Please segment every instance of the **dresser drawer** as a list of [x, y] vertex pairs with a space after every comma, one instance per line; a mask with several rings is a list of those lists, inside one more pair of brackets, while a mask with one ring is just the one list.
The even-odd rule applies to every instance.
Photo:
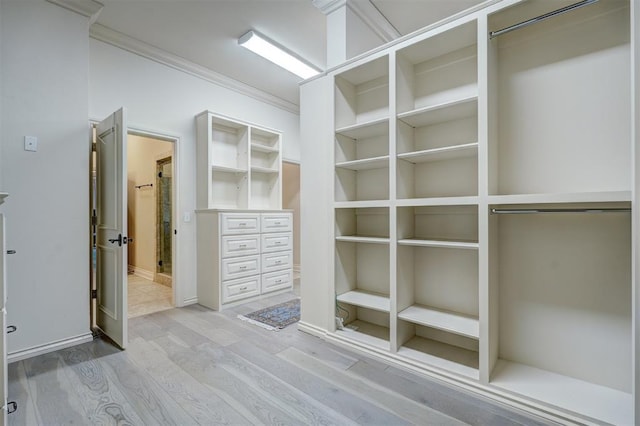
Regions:
[[292, 232], [287, 233], [274, 233], [262, 234], [262, 252], [265, 253], [278, 251], [293, 250]]
[[263, 233], [270, 232], [288, 232], [292, 231], [292, 213], [263, 213], [261, 216], [261, 229]]
[[253, 277], [227, 281], [222, 284], [222, 303], [226, 303], [260, 294], [260, 276], [253, 276]]
[[292, 270], [282, 270], [284, 271], [273, 272], [262, 275], [262, 293], [265, 293], [291, 287], [293, 282], [292, 279]]
[[260, 265], [260, 256], [255, 255], [253, 256], [248, 256], [233, 258], [223, 259], [221, 263], [222, 267], [222, 281], [259, 274], [261, 272]]
[[257, 213], [220, 213], [221, 229], [221, 235], [246, 234], [255, 234], [260, 233], [260, 215]]
[[260, 239], [259, 235], [238, 235], [234, 236], [222, 236], [222, 258], [237, 256], [254, 255], [260, 253]]
[[290, 270], [292, 267], [292, 251], [288, 251], [284, 252], [279, 252], [264, 254], [262, 256], [262, 272], [265, 273], [289, 268]]

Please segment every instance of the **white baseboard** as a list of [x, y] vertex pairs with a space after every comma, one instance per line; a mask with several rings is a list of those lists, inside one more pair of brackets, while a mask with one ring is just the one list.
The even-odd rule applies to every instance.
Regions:
[[322, 328], [305, 322], [299, 321], [298, 324], [298, 330], [305, 332], [309, 334], [317, 337], [324, 338], [327, 336], [327, 330], [326, 330]]
[[191, 297], [193, 298], [188, 298], [183, 300], [183, 304], [180, 306], [186, 306], [199, 303], [198, 302], [198, 298], [196, 297]]
[[46, 344], [10, 353], [7, 356], [8, 363], [10, 363], [26, 359], [47, 353], [77, 345], [93, 341], [93, 336], [91, 332], [88, 333]]
[[151, 271], [146, 270], [142, 268], [131, 265], [129, 265], [127, 270], [133, 271], [133, 274], [142, 278], [152, 281], [154, 280], [154, 273]]

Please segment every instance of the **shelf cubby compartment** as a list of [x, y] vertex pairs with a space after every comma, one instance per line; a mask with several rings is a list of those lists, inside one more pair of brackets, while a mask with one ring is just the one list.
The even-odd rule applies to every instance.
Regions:
[[[490, 82], [489, 113], [489, 194], [495, 195], [629, 191], [632, 183], [631, 100], [629, 2], [610, 1], [592, 4], [542, 23], [505, 34], [490, 40], [489, 47], [491, 58], [489, 75], [500, 76]], [[496, 30], [557, 8], [556, 2], [525, 2], [517, 6], [489, 16], [489, 30]]]
[[250, 189], [251, 193], [250, 198], [250, 208], [255, 209], [272, 209], [276, 206], [280, 206], [281, 188], [281, 184], [280, 173], [278, 169], [273, 169], [255, 166], [251, 167]]
[[340, 162], [335, 164], [335, 202], [355, 201], [388, 200], [389, 196], [389, 155], [377, 157]]
[[[491, 216], [490, 232], [495, 238], [489, 249], [496, 260], [490, 264], [490, 295], [499, 305], [492, 321], [499, 321], [497, 345], [491, 356], [492, 370], [491, 385], [611, 424], [632, 424], [632, 400], [631, 395], [633, 371], [632, 346], [632, 296], [631, 215], [627, 212], [579, 213], [557, 213], [503, 214]], [[593, 203], [589, 205], [566, 204], [554, 206], [560, 208], [580, 208], [629, 207], [631, 203], [606, 204]], [[545, 208], [549, 206], [498, 206], [502, 208]]]
[[335, 237], [337, 241], [362, 243], [385, 244], [389, 244], [389, 208], [380, 207], [378, 208], [339, 208], [335, 210], [335, 217], [336, 232]]
[[478, 194], [478, 137], [477, 98], [474, 97], [450, 104], [429, 108], [418, 113], [411, 112], [399, 116], [397, 128], [397, 198], [402, 199], [409, 199], [458, 196], [474, 196]]
[[[388, 240], [388, 209], [361, 209], [365, 210], [385, 210], [380, 212], [369, 212], [364, 219], [361, 213], [356, 219], [356, 209], [337, 209], [337, 221], [335, 263], [335, 285], [336, 299], [340, 307], [335, 314], [343, 318], [346, 327], [341, 333], [348, 337], [386, 350], [390, 350], [389, 331], [390, 291], [390, 254]], [[341, 240], [342, 235], [359, 235], [357, 240]], [[386, 239], [386, 243], [375, 240]]]
[[474, 378], [478, 377], [479, 302], [478, 291], [478, 205], [457, 206], [431, 206], [399, 207], [397, 211], [397, 233], [398, 237], [397, 260], [398, 346], [398, 354]]
[[336, 129], [369, 122], [388, 117], [389, 111], [389, 59], [387, 55], [358, 66], [336, 75], [335, 80], [335, 125]]
[[356, 171], [364, 170], [381, 169], [388, 167], [389, 157], [389, 128], [388, 119], [382, 119], [371, 123], [355, 125], [336, 130], [335, 139], [335, 159], [337, 168], [346, 169]]
[[245, 209], [249, 206], [247, 205], [248, 187], [248, 175], [246, 170], [241, 170], [227, 167], [213, 166], [211, 174], [211, 183], [210, 188], [211, 192], [209, 205], [213, 208], [238, 209]]
[[273, 133], [261, 129], [253, 128], [251, 130], [250, 162], [252, 170], [264, 173], [271, 171], [274, 173], [280, 173], [280, 163], [279, 134]]
[[462, 100], [477, 97], [478, 91], [477, 85], [478, 77], [477, 52], [477, 25], [475, 20], [444, 32], [401, 49], [397, 53], [397, 106], [399, 114], [452, 104]]
[[211, 147], [210, 152], [212, 165], [214, 170], [222, 171], [227, 168], [229, 172], [237, 171], [247, 171], [248, 167], [248, 156], [249, 148], [248, 146], [249, 130], [248, 126], [238, 123], [220, 118], [215, 117], [211, 119], [212, 132], [211, 133]]
[[280, 152], [280, 134], [275, 132], [253, 127], [251, 130], [251, 147], [252, 151], [269, 152]]

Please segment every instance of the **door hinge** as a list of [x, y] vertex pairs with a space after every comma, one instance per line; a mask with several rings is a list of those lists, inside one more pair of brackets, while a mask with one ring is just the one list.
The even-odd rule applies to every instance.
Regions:
[[163, 173], [162, 172], [158, 172], [158, 177], [161, 178], [163, 177]]
[[93, 289], [95, 290], [91, 290], [91, 298], [93, 299], [97, 299], [97, 290]]
[[97, 224], [97, 215], [95, 209], [91, 218], [91, 224], [94, 226], [98, 225]]
[[159, 261], [158, 262], [158, 266], [163, 266], [163, 261], [161, 260]]
[[91, 148], [92, 152], [97, 152], [97, 145], [94, 141], [91, 145]]

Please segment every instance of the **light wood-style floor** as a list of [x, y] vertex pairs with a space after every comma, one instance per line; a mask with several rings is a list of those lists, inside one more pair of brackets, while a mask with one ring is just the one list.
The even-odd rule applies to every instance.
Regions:
[[412, 374], [330, 344], [299, 331], [295, 324], [279, 332], [268, 331], [240, 320], [235, 316], [292, 299], [296, 293], [290, 292], [220, 313], [212, 311], [198, 305], [168, 310], [130, 319], [130, 341], [127, 351], [119, 351], [103, 339], [10, 364], [9, 369], [9, 399], [18, 402], [18, 411], [9, 416], [9, 425], [92, 425], [96, 424], [141, 425], [251, 425], [273, 424], [284, 425], [330, 424], [339, 425], [363, 424], [368, 425], [538, 425], [547, 423], [448, 386]]

